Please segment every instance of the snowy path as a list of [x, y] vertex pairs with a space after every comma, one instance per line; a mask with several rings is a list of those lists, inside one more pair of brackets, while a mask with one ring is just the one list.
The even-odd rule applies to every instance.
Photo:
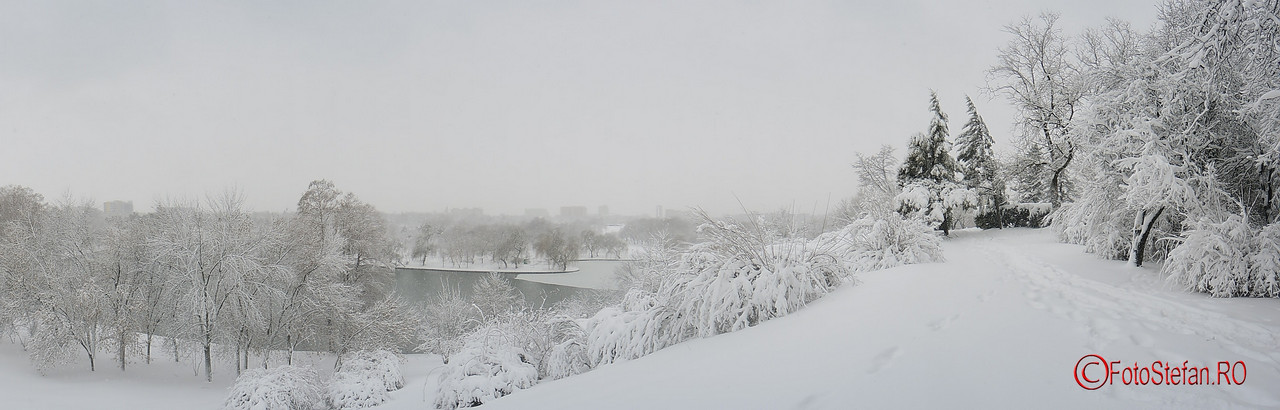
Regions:
[[[861, 284], [839, 290], [798, 313], [744, 331], [681, 344], [637, 360], [600, 368], [587, 374], [545, 384], [488, 404], [484, 408], [762, 408], [1003, 408], [1280, 407], [1280, 300], [1217, 300], [1167, 287], [1154, 269], [1136, 269], [1083, 254], [1080, 247], [1055, 243], [1048, 231], [1010, 230], [991, 232], [962, 231], [946, 242], [947, 263], [910, 266], [859, 275]], [[1216, 368], [1217, 361], [1244, 362], [1248, 373], [1242, 385], [1109, 385], [1090, 391], [1078, 386], [1072, 374], [1078, 361], [1089, 354], [1146, 366], [1155, 360]]]

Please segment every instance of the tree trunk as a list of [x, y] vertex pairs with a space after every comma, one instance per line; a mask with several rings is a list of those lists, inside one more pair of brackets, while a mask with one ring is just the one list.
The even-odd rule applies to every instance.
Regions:
[[211, 359], [211, 334], [205, 332], [203, 343], [203, 359], [205, 371], [206, 382], [212, 382]]
[[950, 209], [944, 213], [944, 219], [941, 223], [939, 228], [944, 232], [944, 236], [949, 237], [949, 232], [952, 224], [952, 220]]
[[128, 332], [122, 331], [118, 336], [118, 353], [120, 368], [121, 372], [126, 370], [126, 345], [125, 340]]
[[148, 365], [151, 364], [151, 353], [152, 341], [153, 335], [148, 331], [146, 338], [146, 362]]
[[1065, 199], [1065, 191], [1062, 186], [1062, 181], [1065, 171], [1073, 159], [1074, 153], [1074, 147], [1068, 144], [1068, 149], [1066, 157], [1062, 164], [1054, 170], [1051, 182], [1052, 195], [1050, 199], [1052, 206], [1057, 209]]
[[1151, 228], [1165, 208], [1160, 206], [1153, 213], [1146, 210], [1140, 211], [1135, 217], [1134, 236], [1131, 248], [1130, 261], [1136, 268], [1142, 266], [1146, 244], [1149, 238]]

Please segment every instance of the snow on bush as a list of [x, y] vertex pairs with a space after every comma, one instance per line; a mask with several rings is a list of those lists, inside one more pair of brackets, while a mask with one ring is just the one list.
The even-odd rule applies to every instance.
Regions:
[[267, 369], [250, 369], [241, 374], [237, 379], [222, 407], [229, 410], [296, 409], [325, 409], [325, 403], [318, 385], [315, 371], [309, 367], [301, 367], [285, 365]]
[[592, 368], [586, 349], [586, 336], [580, 324], [569, 316], [555, 316], [548, 322], [548, 329], [553, 342], [549, 349], [539, 363], [540, 377], [547, 380], [554, 380], [586, 372]]
[[369, 374], [353, 372], [335, 372], [326, 387], [325, 395], [330, 408], [335, 409], [361, 409], [378, 405], [390, 399], [388, 391], [383, 385], [376, 380], [370, 378]]
[[1255, 252], [1250, 258], [1250, 270], [1251, 286], [1253, 296], [1280, 297], [1280, 223], [1272, 223], [1263, 228], [1255, 237]]
[[825, 236], [815, 240], [804, 240], [793, 232], [780, 232], [763, 223], [744, 224], [712, 219], [703, 215], [705, 222], [699, 230], [709, 240], [695, 245], [680, 255], [678, 263], [666, 266], [667, 272], [653, 276], [664, 278], [656, 291], [639, 288], [632, 288], [619, 306], [604, 309], [583, 323], [587, 340], [586, 351], [593, 365], [597, 365], [636, 358], [693, 337], [702, 337], [740, 330], [795, 311], [845, 282], [850, 274], [847, 264], [836, 251], [836, 242]]
[[846, 262], [851, 272], [862, 272], [880, 270], [907, 264], [939, 262], [944, 260], [942, 253], [941, 240], [928, 225], [916, 220], [904, 219], [895, 213], [879, 218], [864, 217], [854, 221], [841, 230], [821, 235], [815, 242], [826, 243]]
[[766, 245], [747, 241], [735, 242], [743, 237], [736, 226], [721, 222], [706, 225], [711, 236], [725, 235], [721, 238], [695, 246], [687, 256], [684, 266], [690, 274], [676, 277], [670, 293], [680, 295], [675, 309], [680, 312], [673, 322], [678, 329], [687, 329], [696, 336], [707, 336], [740, 330], [772, 318], [784, 316], [795, 311], [842, 283], [849, 271], [833, 255], [817, 251], [804, 242], [795, 240]]
[[672, 331], [673, 323], [679, 312], [667, 306], [675, 304], [669, 300], [673, 294], [664, 292], [651, 292], [633, 287], [628, 292], [619, 306], [605, 308], [589, 319], [583, 325], [586, 335], [586, 353], [593, 367], [618, 361], [625, 361], [643, 356], [683, 340], [684, 336]]
[[508, 319], [502, 323], [485, 325], [466, 337], [465, 345], [450, 358], [439, 378], [436, 406], [443, 409], [477, 406], [489, 401], [535, 385], [538, 381], [539, 372], [529, 353], [525, 350], [517, 332], [510, 331], [517, 321]]
[[1255, 232], [1241, 216], [1231, 215], [1220, 222], [1202, 218], [1190, 224], [1191, 229], [1186, 232], [1183, 243], [1171, 251], [1162, 271], [1168, 275], [1168, 279], [1195, 291], [1207, 293], [1215, 297], [1280, 297], [1280, 236], [1280, 224], [1271, 224]]
[[346, 354], [340, 358], [339, 367], [327, 387], [326, 396], [332, 408], [343, 409], [352, 409], [368, 407], [382, 403], [389, 398], [387, 392], [397, 390], [404, 386], [404, 379], [401, 373], [402, 358], [390, 351], [379, 350], [375, 351], [359, 351]]
[[[953, 215], [957, 211], [969, 209], [977, 206], [978, 198], [974, 190], [969, 189], [952, 182], [937, 182], [930, 180], [920, 180], [911, 182], [903, 187], [901, 192], [893, 200], [895, 207], [901, 214], [925, 221], [931, 226], [940, 226], [945, 222], [954, 220]], [[944, 227], [949, 230], [950, 226]]]

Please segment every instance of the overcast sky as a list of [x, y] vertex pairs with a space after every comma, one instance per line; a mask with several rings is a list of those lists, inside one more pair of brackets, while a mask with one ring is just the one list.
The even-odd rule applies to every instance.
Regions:
[[1000, 27], [1024, 16], [1055, 9], [1069, 35], [1113, 15], [1145, 28], [1155, 21], [1154, 1], [878, 1], [855, 2], [703, 1], [372, 2], [354, 1], [147, 2], [103, 1], [70, 3], [2, 0], [0, 16], [0, 185], [26, 185], [52, 200], [70, 194], [95, 200], [133, 200], [137, 209], [147, 211], [155, 200], [240, 189], [254, 210], [289, 211], [312, 179], [328, 179], [386, 212], [436, 211], [451, 207], [483, 207], [488, 214], [520, 214], [529, 207], [556, 209], [563, 205], [609, 206], [614, 213], [651, 214], [656, 207], [701, 206], [715, 213], [739, 211], [738, 200], [752, 210], [820, 211], [855, 192], [856, 179], [849, 165], [857, 152], [873, 152], [880, 144], [893, 144], [901, 157], [910, 134], [926, 129], [928, 91], [937, 89], [955, 135], [965, 121], [963, 95], [971, 94], [1000, 144], [1008, 144], [1013, 115], [1004, 99], [980, 92], [998, 48], [1010, 39]]

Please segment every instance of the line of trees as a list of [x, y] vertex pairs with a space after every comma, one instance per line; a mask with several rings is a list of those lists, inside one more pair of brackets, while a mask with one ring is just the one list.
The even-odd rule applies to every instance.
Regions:
[[1160, 4], [1158, 24], [1144, 31], [1118, 19], [1069, 37], [1057, 28], [1058, 15], [1047, 13], [1005, 27], [1014, 36], [991, 71], [994, 87], [1018, 107], [1023, 126], [1018, 128], [1020, 149], [1011, 171], [1011, 181], [1026, 197], [1055, 204], [1052, 223], [1065, 241], [1084, 245], [1088, 251], [1141, 266], [1149, 260], [1164, 261], [1164, 273], [1187, 287], [1219, 296], [1280, 296], [1280, 254], [1276, 232], [1280, 232], [1280, 168], [1280, 48], [1280, 1], [1211, 0], [1199, 2], [1169, 1]]
[[[605, 256], [620, 258], [627, 252], [628, 244], [615, 233], [599, 233], [596, 229], [586, 228], [579, 224], [554, 224], [542, 218], [536, 218], [522, 224], [502, 222], [482, 223], [464, 220], [451, 221], [439, 220], [424, 222], [416, 230], [413, 241], [412, 257], [425, 265], [430, 257], [439, 256], [442, 261], [457, 267], [469, 265], [479, 262], [501, 263], [503, 267], [517, 268], [536, 259], [544, 260], [549, 266], [565, 269], [569, 262], [577, 259], [585, 254], [590, 257]], [[580, 234], [569, 234], [575, 229], [581, 229]]]
[[125, 370], [131, 352], [138, 352], [149, 364], [158, 335], [170, 343], [175, 360], [193, 353], [211, 382], [216, 350], [229, 352], [238, 373], [249, 366], [250, 352], [260, 353], [265, 368], [272, 351], [286, 351], [285, 362], [291, 362], [293, 350], [302, 347], [339, 353], [368, 348], [397, 349], [412, 341], [417, 321], [393, 295], [395, 244], [388, 236], [380, 212], [349, 193], [343, 194], [327, 181], [313, 181], [301, 197], [296, 214], [257, 220], [244, 210], [242, 196], [230, 192], [202, 201], [159, 203], [152, 214], [105, 218], [91, 204], [67, 200], [51, 205], [26, 187], [8, 186], [0, 189], [0, 326], [23, 344], [35, 365], [42, 369], [68, 360], [77, 349], [87, 356], [91, 371], [96, 368], [97, 352], [112, 347], [119, 367]]

